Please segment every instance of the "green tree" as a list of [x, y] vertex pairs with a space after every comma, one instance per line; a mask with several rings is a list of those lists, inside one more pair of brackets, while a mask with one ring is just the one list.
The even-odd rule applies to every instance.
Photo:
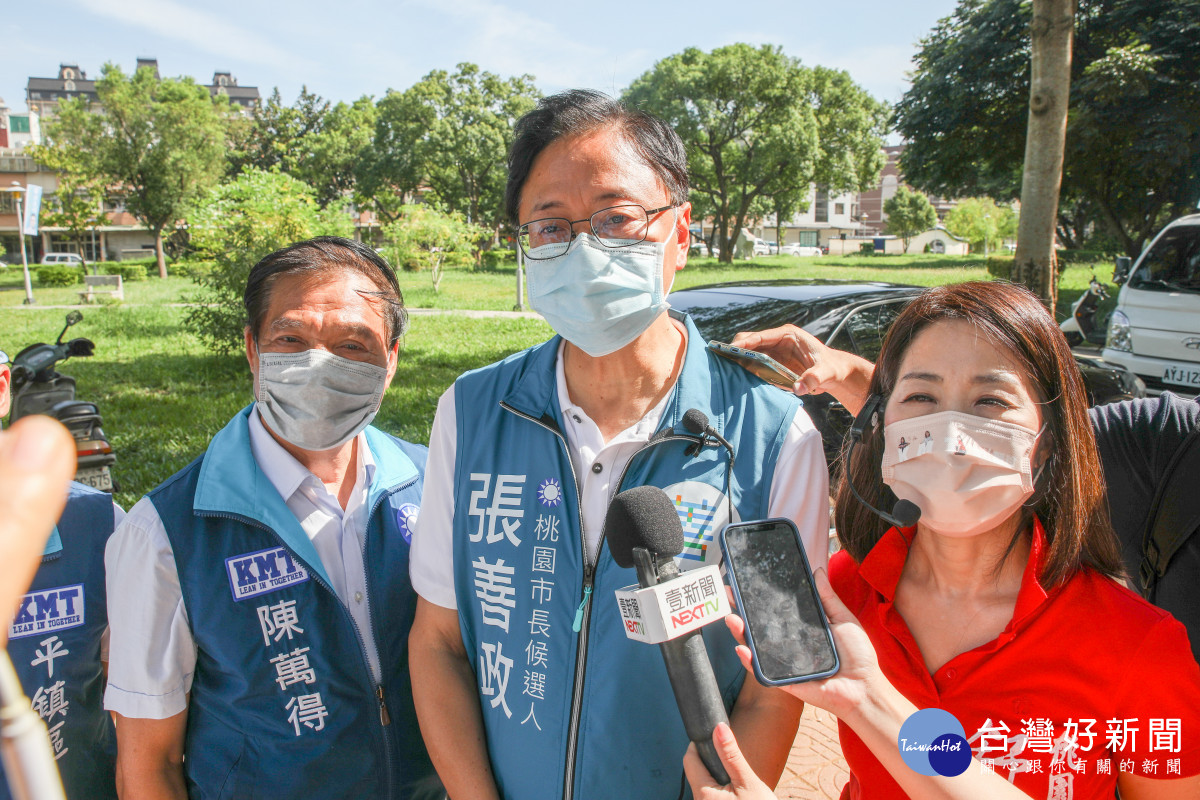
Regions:
[[898, 236], [902, 239], [906, 252], [912, 237], [936, 226], [938, 221], [936, 211], [926, 195], [913, 191], [904, 186], [900, 186], [895, 194], [883, 203], [883, 211], [887, 215], [886, 228], [888, 233]]
[[361, 195], [386, 220], [398, 219], [401, 207], [412, 200], [420, 188], [427, 188], [430, 200], [446, 210], [459, 212], [472, 222], [490, 229], [494, 239], [505, 221], [502, 198], [507, 177], [506, 160], [516, 120], [534, 107], [540, 95], [530, 74], [506, 79], [463, 62], [453, 74], [440, 70], [432, 72], [404, 92], [389, 91], [378, 105], [372, 151], [362, 159], [358, 177]]
[[396, 266], [410, 271], [429, 270], [434, 292], [439, 291], [445, 267], [449, 265], [463, 265], [471, 262], [481, 233], [481, 227], [467, 222], [458, 212], [443, 212], [425, 205], [409, 205], [401, 207], [399, 218], [383, 227], [384, 238], [391, 243], [384, 249], [389, 261]]
[[[1079, 245], [1078, 234], [1098, 225], [1130, 255], [1136, 255], [1166, 219], [1189, 212], [1200, 195], [1200, 137], [1194, 134], [1200, 106], [1200, 0], [1081, 0], [1077, 3], [1059, 223]], [[1017, 198], [1020, 188], [1030, 97], [1030, 42], [1031, 4], [1022, 0], [960, 0], [959, 7], [922, 41], [911, 86], [896, 109], [896, 128], [909, 143], [900, 161], [906, 180], [924, 191], [951, 196], [986, 195], [1004, 203]]]
[[366, 149], [370, 146], [376, 111], [373, 99], [367, 95], [349, 104], [341, 102], [334, 105], [303, 87], [293, 105], [285, 105], [277, 88], [266, 102], [257, 107], [252, 118], [230, 117], [227, 134], [229, 145], [228, 175], [234, 177], [247, 169], [269, 170], [276, 168], [310, 185], [322, 207], [348, 200], [355, 186], [356, 169]]
[[1017, 228], [1017, 216], [1011, 206], [999, 206], [990, 197], [961, 199], [947, 215], [944, 222], [946, 230], [952, 234], [969, 242], [972, 249], [982, 251], [984, 255], [999, 247], [1004, 239], [1015, 237]]
[[62, 101], [59, 117], [46, 126], [44, 143], [28, 146], [28, 152], [40, 165], [56, 173], [57, 188], [42, 216], [42, 225], [65, 228], [77, 247], [86, 270], [85, 242], [86, 236], [103, 222], [102, 204], [103, 194], [102, 180], [93, 153], [78, 146], [89, 134], [86, 129], [96, 127], [98, 120], [84, 109], [81, 97]]
[[201, 257], [213, 260], [213, 269], [197, 274], [195, 280], [201, 287], [185, 317], [184, 325], [218, 352], [226, 353], [240, 346], [245, 320], [242, 298], [251, 267], [268, 253], [295, 242], [320, 235], [353, 235], [353, 223], [341, 210], [321, 208], [311, 187], [277, 170], [269, 172], [249, 167], [235, 179], [212, 189], [199, 200], [189, 216], [191, 243]]
[[228, 165], [230, 177], [235, 177], [246, 169], [270, 170], [276, 167], [290, 174], [303, 159], [308, 140], [321, 130], [330, 105], [328, 101], [302, 87], [296, 101], [290, 106], [284, 103], [278, 88], [274, 89], [270, 97], [256, 107], [251, 118], [239, 117], [231, 119], [231, 138]]
[[[224, 133], [221, 115], [229, 113], [227, 97], [211, 98], [209, 91], [189, 78], [160, 80], [150, 68], [142, 67], [134, 76], [126, 76], [118, 66], [106, 63], [96, 87], [100, 105], [97, 124], [77, 125], [82, 141], [68, 141], [60, 128], [59, 139], [64, 146], [78, 147], [92, 154], [98, 176], [124, 191], [126, 209], [154, 235], [156, 257], [160, 278], [167, 275], [163, 246], [163, 231], [183, 218], [188, 205], [218, 181], [224, 164]], [[65, 114], [87, 114], [81, 105], [67, 110]]]
[[888, 111], [841, 72], [818, 67], [809, 69], [774, 46], [754, 47], [740, 43], [705, 52], [693, 47], [663, 60], [633, 82], [623, 97], [627, 103], [664, 117], [680, 135], [687, 147], [694, 205], [711, 211], [722, 262], [732, 261], [734, 240], [750, 218], [772, 210], [794, 211], [815, 182], [835, 191], [865, 189], [877, 178], [883, 164], [881, 149]]
[[415, 93], [390, 90], [377, 102], [372, 144], [364, 153], [355, 170], [358, 205], [372, 209], [381, 220], [388, 222], [397, 220], [404, 206], [413, 202], [424, 181], [426, 169], [425, 160], [426, 136], [435, 119], [434, 110], [420, 101]]

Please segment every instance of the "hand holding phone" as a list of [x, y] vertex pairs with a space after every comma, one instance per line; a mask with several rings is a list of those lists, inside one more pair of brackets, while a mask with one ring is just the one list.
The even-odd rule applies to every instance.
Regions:
[[751, 652], [755, 675], [762, 684], [776, 686], [828, 677], [838, 672], [839, 661], [829, 624], [820, 601], [798, 531], [790, 521], [784, 519], [729, 524], [720, 533], [720, 542], [734, 596], [745, 625], [746, 642]]
[[799, 379], [798, 375], [769, 356], [762, 353], [713, 340], [708, 343], [708, 347], [715, 353], [737, 363], [761, 379], [781, 388], [791, 391]]

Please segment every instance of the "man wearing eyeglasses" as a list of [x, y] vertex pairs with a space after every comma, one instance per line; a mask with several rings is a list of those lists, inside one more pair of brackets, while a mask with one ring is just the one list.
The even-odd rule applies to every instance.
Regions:
[[[826, 563], [828, 518], [826, 469], [819, 436], [794, 399], [711, 354], [691, 320], [668, 312], [667, 298], [674, 274], [686, 264], [690, 216], [685, 150], [666, 123], [591, 91], [574, 91], [547, 98], [518, 122], [505, 198], [527, 269], [531, 302], [558, 334], [552, 340], [460, 378], [439, 403], [410, 571], [420, 599], [410, 642], [414, 697], [424, 739], [451, 798], [676, 798], [682, 791], [681, 758], [688, 743], [658, 648], [627, 639], [612, 591], [637, 582], [634, 572], [615, 566], [601, 535], [609, 502], [619, 491], [643, 484], [661, 487], [677, 505], [688, 543], [677, 561], [685, 569], [721, 561], [715, 535], [733, 512], [742, 520], [784, 515], [797, 522], [815, 568]], [[745, 677], [723, 624], [705, 628], [710, 656], [736, 732], [755, 743], [746, 749], [757, 773], [773, 784], [782, 772], [801, 708]], [[735, 458], [684, 433], [683, 414], [698, 408], [735, 449]]]
[[[50, 535], [30, 587], [19, 600], [7, 632], [7, 652], [33, 707], [46, 724], [54, 756], [68, 800], [116, 800], [115, 778], [116, 741], [112, 721], [102, 706], [108, 645], [104, 551], [108, 539], [125, 515], [109, 494], [73, 481], [69, 486], [66, 505]], [[0, 419], [9, 414], [11, 403], [11, 373], [8, 355], [0, 350]], [[0, 800], [12, 797], [4, 772], [0, 769]], [[30, 502], [24, 495], [10, 494], [13, 503]]]

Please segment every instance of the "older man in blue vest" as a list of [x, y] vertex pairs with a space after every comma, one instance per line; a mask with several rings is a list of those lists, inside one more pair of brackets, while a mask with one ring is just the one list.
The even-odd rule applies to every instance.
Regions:
[[[619, 490], [647, 484], [664, 488], [678, 507], [687, 539], [681, 568], [720, 562], [714, 535], [733, 513], [744, 520], [782, 515], [796, 520], [815, 568], [827, 561], [827, 476], [820, 438], [795, 398], [710, 353], [691, 320], [668, 313], [666, 298], [675, 272], [686, 264], [690, 219], [685, 148], [664, 122], [593, 92], [573, 91], [545, 99], [517, 124], [506, 201], [526, 261], [531, 302], [559, 335], [543, 344], [460, 378], [440, 401], [431, 439], [430, 467], [410, 573], [420, 597], [412, 638], [414, 696], [425, 740], [451, 798], [673, 800], [682, 792], [682, 758], [688, 743], [658, 648], [626, 639], [612, 591], [637, 581], [633, 571], [616, 566], [601, 536], [608, 503]], [[705, 629], [719, 686], [755, 771], [773, 784], [782, 772], [800, 713], [798, 704], [745, 678], [724, 625]], [[735, 447], [735, 467], [723, 447], [698, 445], [683, 435], [682, 417], [694, 407]]]
[[257, 402], [243, 409], [217, 434], [201, 457], [140, 500], [114, 535], [106, 552], [113, 648], [105, 706], [117, 713], [118, 785], [123, 798], [408, 798], [430, 769], [412, 707], [406, 642], [416, 602], [407, 578], [409, 541], [422, 487], [425, 450], [369, 427], [394, 372], [405, 316], [394, 272], [372, 249], [347, 239], [320, 237], [269, 254], [254, 267], [247, 282], [245, 344]]

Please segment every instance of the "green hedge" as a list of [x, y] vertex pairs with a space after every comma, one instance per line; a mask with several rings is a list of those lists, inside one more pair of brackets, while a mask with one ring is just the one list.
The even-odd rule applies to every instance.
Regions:
[[65, 287], [83, 282], [83, 271], [80, 267], [65, 265], [48, 265], [38, 267], [36, 272], [39, 284], [43, 286]]
[[483, 251], [481, 255], [481, 268], [489, 270], [493, 270], [505, 267], [515, 267], [517, 260], [517, 255], [516, 250], [502, 247]]
[[1006, 280], [1010, 280], [1011, 278], [1014, 259], [1012, 256], [989, 256], [986, 261], [985, 266], [988, 273], [993, 279]]
[[1059, 263], [1065, 265], [1102, 263], [1113, 264], [1116, 257], [1119, 253], [1100, 250], [1082, 249], [1078, 250], [1057, 250], [1057, 259]]
[[127, 262], [111, 263], [107, 264], [105, 269], [98, 274], [105, 275], [117, 275], [121, 276], [124, 282], [144, 281], [147, 277], [148, 271], [148, 265], [139, 263], [131, 263]]
[[875, 252], [875, 246], [873, 242], [862, 242], [859, 246], [859, 250], [860, 254], [869, 255], [873, 255]]

